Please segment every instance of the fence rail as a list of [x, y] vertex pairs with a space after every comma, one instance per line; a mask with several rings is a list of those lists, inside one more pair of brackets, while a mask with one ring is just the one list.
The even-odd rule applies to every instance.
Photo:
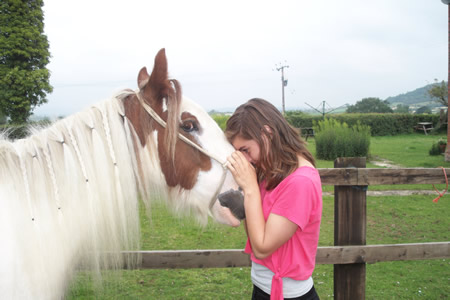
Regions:
[[[450, 255], [450, 242], [434, 242], [431, 243], [389, 244], [378, 245], [346, 246], [319, 247], [316, 258], [316, 264], [341, 264], [364, 263], [374, 263], [390, 261], [422, 260], [429, 259], [437, 259], [448, 258]], [[219, 250], [215, 249], [213, 250], [178, 250], [156, 251], [146, 251], [126, 252], [126, 254], [138, 254], [142, 256], [142, 264], [139, 266], [144, 269], [176, 269], [201, 268], [250, 267], [251, 263], [249, 256], [241, 249], [233, 249]]]
[[450, 169], [434, 168], [411, 168], [387, 169], [365, 168], [324, 168], [322, 169], [318, 169], [320, 174], [323, 185], [346, 186], [379, 185], [413, 184], [438, 184], [446, 182], [444, 174], [445, 169], [446, 174], [450, 174]]

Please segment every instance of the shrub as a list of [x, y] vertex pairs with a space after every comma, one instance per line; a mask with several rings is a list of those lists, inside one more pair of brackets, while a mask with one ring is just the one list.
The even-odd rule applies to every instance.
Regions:
[[430, 150], [429, 151], [429, 155], [440, 155], [440, 154], [445, 152], [446, 144], [447, 146], [447, 142], [441, 139], [437, 142], [432, 144], [432, 146]]
[[316, 147], [316, 155], [318, 159], [333, 160], [339, 157], [367, 157], [369, 153], [370, 139], [370, 127], [357, 122], [354, 126], [350, 127], [344, 122], [342, 123], [334, 119], [328, 118], [322, 121], [314, 122], [314, 126]]
[[211, 116], [216, 122], [223, 131], [224, 131], [226, 127], [226, 123], [230, 116], [225, 114], [212, 114]]
[[441, 152], [440, 151], [439, 145], [437, 143], [433, 143], [431, 149], [429, 151], [429, 155], [440, 155]]

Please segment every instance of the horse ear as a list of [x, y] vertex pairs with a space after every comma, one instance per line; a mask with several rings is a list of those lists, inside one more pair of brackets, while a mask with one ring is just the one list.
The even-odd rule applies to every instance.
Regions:
[[168, 80], [168, 66], [164, 48], [157, 53], [155, 59], [154, 66], [148, 82], [151, 87], [156, 91], [162, 92], [162, 91], [166, 90], [169, 85]]
[[138, 77], [138, 86], [140, 90], [146, 89], [146, 93], [150, 93], [150, 97], [154, 97], [158, 101], [167, 96], [171, 87], [170, 81], [168, 79], [168, 68], [167, 61], [165, 53], [165, 49], [163, 48], [156, 55], [153, 69], [151, 75], [149, 76], [145, 67], [140, 70]]
[[139, 89], [143, 89], [144, 87], [147, 83], [149, 79], [149, 75], [147, 71], [146, 67], [143, 67], [140, 71], [138, 75], [138, 85]]

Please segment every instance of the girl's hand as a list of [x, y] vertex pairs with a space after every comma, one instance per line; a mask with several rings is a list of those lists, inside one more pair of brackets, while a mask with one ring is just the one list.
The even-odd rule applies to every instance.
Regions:
[[255, 168], [250, 163], [240, 151], [234, 151], [228, 159], [228, 164], [227, 166], [231, 172], [234, 178], [237, 183], [241, 188], [243, 190], [244, 194], [249, 191], [254, 189], [259, 190], [257, 180]]

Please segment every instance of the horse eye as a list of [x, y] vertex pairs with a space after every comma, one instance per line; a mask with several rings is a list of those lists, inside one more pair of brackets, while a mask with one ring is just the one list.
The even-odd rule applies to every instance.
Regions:
[[185, 121], [181, 124], [181, 129], [184, 131], [189, 133], [194, 131], [198, 131], [198, 127], [195, 121], [189, 120]]

